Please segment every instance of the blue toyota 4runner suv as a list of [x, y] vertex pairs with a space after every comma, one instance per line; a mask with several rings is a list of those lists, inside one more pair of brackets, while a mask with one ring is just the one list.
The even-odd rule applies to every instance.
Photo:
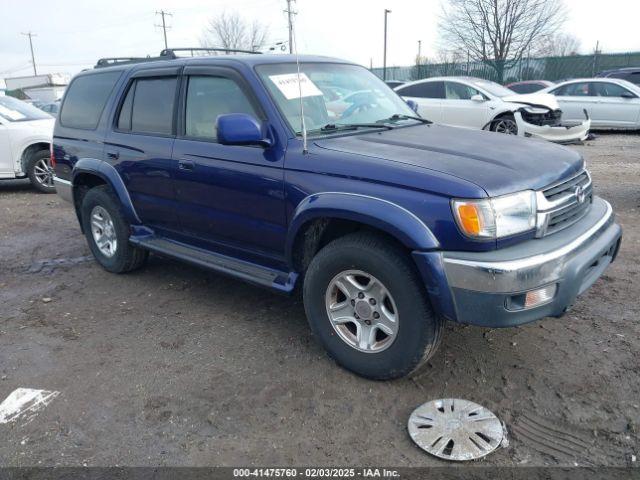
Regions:
[[439, 126], [421, 118], [387, 86], [365, 68], [335, 59], [301, 55], [299, 76], [295, 57], [272, 55], [226, 55], [184, 59], [166, 50], [158, 61], [101, 61], [94, 69], [78, 74], [69, 85], [56, 121], [52, 152], [57, 192], [72, 203], [94, 257], [106, 270], [120, 274], [143, 266], [151, 250], [288, 294], [300, 285], [310, 328], [331, 356], [344, 367], [370, 379], [391, 379], [411, 373], [430, 357], [437, 348], [445, 320], [490, 327], [514, 326], [549, 316], [561, 316], [615, 258], [622, 236], [609, 203], [593, 194], [591, 178], [579, 153], [550, 143], [500, 134]]

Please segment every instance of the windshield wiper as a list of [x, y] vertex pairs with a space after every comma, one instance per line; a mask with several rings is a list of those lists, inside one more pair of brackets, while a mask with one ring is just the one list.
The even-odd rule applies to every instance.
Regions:
[[323, 132], [338, 131], [352, 130], [356, 130], [360, 128], [384, 128], [388, 130], [395, 128], [395, 127], [391, 125], [387, 125], [379, 123], [365, 123], [343, 124], [334, 124], [330, 123], [318, 129]]
[[380, 123], [397, 121], [398, 120], [415, 120], [420, 122], [424, 124], [429, 124], [434, 123], [427, 119], [421, 117], [402, 114], [394, 114], [386, 119], [379, 120]]

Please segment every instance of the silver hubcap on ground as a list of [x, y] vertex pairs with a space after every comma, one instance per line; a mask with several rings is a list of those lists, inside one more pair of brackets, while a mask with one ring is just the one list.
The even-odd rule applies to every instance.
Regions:
[[429, 453], [441, 458], [452, 460], [473, 460], [484, 456], [496, 449], [502, 442], [504, 435], [503, 427], [499, 419], [491, 412], [482, 406], [470, 401], [459, 399], [441, 399], [428, 402], [415, 409], [409, 419], [408, 426], [409, 434], [416, 444]]
[[53, 175], [53, 171], [50, 165], [50, 160], [48, 159], [42, 158], [35, 163], [34, 168], [34, 175], [38, 183], [43, 186], [48, 187], [54, 187]]
[[117, 247], [117, 238], [112, 219], [107, 210], [100, 206], [95, 206], [91, 212], [91, 229], [94, 241], [101, 253], [107, 257], [111, 257], [115, 254]]
[[513, 135], [517, 135], [517, 125], [515, 121], [510, 119], [501, 119], [496, 121], [495, 128], [495, 132], [508, 134]]
[[377, 353], [389, 347], [397, 336], [399, 320], [396, 305], [387, 288], [375, 277], [365, 272], [357, 270], [349, 270], [340, 273], [333, 278], [329, 284], [325, 297], [326, 308], [328, 316], [333, 328], [343, 341], [357, 350], [368, 353]]

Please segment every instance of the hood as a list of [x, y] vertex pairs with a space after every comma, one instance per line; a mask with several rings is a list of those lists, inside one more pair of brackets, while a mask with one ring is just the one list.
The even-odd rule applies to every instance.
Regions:
[[25, 121], [10, 122], [6, 124], [9, 128], [13, 130], [30, 131], [34, 133], [41, 134], [49, 137], [53, 137], [53, 131], [55, 122], [55, 118], [50, 118]]
[[557, 100], [555, 96], [547, 93], [532, 93], [528, 94], [519, 94], [501, 97], [501, 100], [512, 103], [517, 103], [528, 106], [548, 108], [551, 110], [557, 110], [560, 108]]
[[[579, 154], [564, 147], [544, 141], [491, 132], [450, 127], [432, 124], [398, 128], [394, 130], [315, 140], [317, 146], [334, 151], [371, 157], [411, 166], [422, 171], [426, 169], [459, 178], [479, 186], [491, 197], [529, 189], [540, 189], [571, 175], [583, 168], [584, 162]], [[425, 184], [425, 191], [430, 187]]]

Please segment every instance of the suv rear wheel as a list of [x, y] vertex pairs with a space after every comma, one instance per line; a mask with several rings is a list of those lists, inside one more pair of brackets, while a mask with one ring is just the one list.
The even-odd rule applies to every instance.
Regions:
[[98, 263], [110, 272], [122, 273], [134, 270], [142, 266], [148, 258], [148, 251], [135, 247], [129, 243], [129, 225], [120, 209], [118, 200], [108, 186], [98, 186], [88, 191], [82, 200], [81, 215], [84, 232], [91, 250]]
[[373, 234], [356, 233], [335, 240], [322, 249], [313, 259], [306, 273], [303, 292], [306, 313], [312, 330], [330, 355], [342, 366], [364, 377], [381, 380], [403, 377], [415, 370], [433, 355], [441, 339], [442, 321], [434, 313], [430, 305], [425, 288], [413, 263], [406, 253], [393, 243]]
[[55, 193], [55, 188], [53, 180], [53, 170], [50, 164], [50, 154], [48, 150], [40, 150], [31, 155], [26, 168], [28, 177], [31, 183], [35, 188], [44, 193]]

